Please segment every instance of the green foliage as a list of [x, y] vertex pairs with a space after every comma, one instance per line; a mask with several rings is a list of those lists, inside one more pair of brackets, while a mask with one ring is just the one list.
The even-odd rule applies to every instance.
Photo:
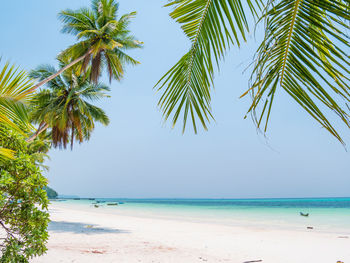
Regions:
[[[9, 63], [5, 63], [5, 64], [0, 70], [0, 123], [5, 124], [15, 130], [23, 134], [25, 131], [29, 131], [31, 127], [28, 121], [28, 117], [27, 113], [26, 106], [31, 98], [32, 90], [31, 92], [32, 82], [24, 71], [20, 71], [12, 65], [12, 67]], [[0, 144], [0, 159], [7, 158], [14, 158], [14, 152]]]
[[1, 253], [1, 257], [0, 262], [27, 262], [31, 258], [38, 255], [42, 255], [46, 250], [45, 244], [48, 238], [47, 227], [49, 220], [49, 216], [47, 212], [48, 201], [46, 193], [43, 189], [47, 184], [47, 180], [42, 174], [37, 164], [37, 160], [32, 150], [28, 148], [23, 136], [12, 130], [0, 125], [0, 142], [4, 147], [14, 150], [16, 155], [14, 160], [3, 160], [0, 164], [0, 217]]
[[85, 57], [79, 64], [81, 71], [85, 71], [88, 65], [91, 64], [91, 69], [90, 80], [96, 84], [104, 66], [106, 66], [110, 80], [113, 78], [120, 81], [124, 74], [124, 67], [126, 64], [135, 65], [139, 63], [124, 52], [130, 49], [141, 48], [143, 43], [137, 40], [130, 33], [129, 27], [130, 21], [136, 14], [136, 12], [123, 15], [118, 19], [117, 17], [118, 5], [114, 0], [92, 0], [92, 9], [82, 8], [76, 11], [68, 9], [61, 12], [59, 16], [64, 24], [62, 32], [71, 34], [77, 37], [80, 42], [71, 46], [60, 54], [59, 58], [62, 58], [74, 60], [85, 55]]
[[[45, 159], [49, 159], [49, 156], [47, 154], [50, 149], [52, 144], [51, 141], [51, 133], [46, 131], [44, 131], [33, 140], [32, 141], [28, 143], [28, 150], [31, 152], [31, 156], [35, 159], [37, 165], [38, 165], [45, 170], [49, 170], [47, 166], [43, 165], [43, 163]], [[27, 141], [28, 142], [28, 138]]]
[[[261, 18], [265, 25], [265, 37], [257, 52], [256, 64], [252, 76], [253, 82], [250, 90], [253, 98], [252, 107], [248, 110], [254, 115], [258, 128], [265, 117], [265, 132], [268, 123], [272, 105], [277, 88], [281, 88], [285, 91], [310, 115], [342, 143], [342, 139], [326, 116], [324, 109], [332, 110], [350, 129], [349, 109], [347, 105], [350, 100], [350, 92], [349, 87], [350, 81], [349, 42], [350, 38], [346, 33], [350, 28], [349, 24], [350, 16], [345, 2], [324, 0], [320, 1], [308, 0], [280, 1], [269, 1]], [[256, 110], [258, 104], [264, 104], [258, 115]]]
[[22, 71], [6, 62], [0, 71], [0, 122], [4, 123], [19, 132], [28, 131], [30, 127], [28, 124], [28, 118], [26, 110], [26, 105], [31, 98], [31, 94], [32, 80], [28, 78], [26, 72]]
[[[176, 65], [167, 72], [157, 84], [163, 93], [159, 101], [159, 105], [162, 109], [165, 121], [173, 114], [172, 122], [173, 126], [177, 123], [179, 116], [183, 113], [183, 131], [185, 130], [187, 121], [189, 114], [192, 121], [194, 131], [197, 132], [196, 121], [196, 115], [205, 129], [207, 129], [207, 123], [212, 117], [210, 105], [211, 101], [210, 91], [213, 84], [214, 68], [213, 59], [218, 66], [219, 60], [223, 58], [227, 49], [234, 44], [240, 46], [240, 39], [239, 35], [245, 40], [248, 29], [248, 25], [241, 0], [220, 0], [216, 1], [208, 0], [173, 0], [165, 6], [173, 6], [173, 10], [169, 15], [180, 24], [182, 29], [191, 42], [191, 47], [188, 53], [185, 54]], [[247, 0], [249, 10], [255, 14], [256, 4], [255, 0]]]
[[327, 110], [333, 112], [346, 126], [350, 128], [349, 109], [350, 92], [349, 87], [350, 76], [349, 63], [349, 37], [347, 33], [350, 28], [349, 1], [335, 0], [273, 0], [259, 1], [247, 0], [245, 4], [240, 0], [172, 0], [166, 5], [174, 8], [170, 15], [180, 24], [184, 32], [191, 42], [191, 50], [157, 83], [162, 93], [159, 103], [166, 119], [173, 115], [173, 126], [177, 122], [179, 115], [183, 114], [184, 129], [189, 114], [196, 132], [195, 118], [199, 119], [205, 129], [211, 117], [210, 102], [210, 93], [213, 82], [213, 61], [218, 62], [233, 43], [239, 44], [240, 36], [244, 41], [248, 27], [245, 14], [257, 16], [264, 28], [265, 36], [256, 53], [250, 88], [243, 96], [249, 93], [252, 95], [252, 104], [248, 111], [259, 128], [263, 120], [266, 132], [275, 94], [278, 89], [283, 89], [312, 117], [342, 143], [342, 139], [326, 115]]
[[44, 189], [46, 192], [49, 199], [53, 199], [57, 198], [58, 194], [55, 190], [47, 186], [48, 187], [44, 187]]
[[[95, 84], [90, 82], [86, 77], [77, 74], [75, 66], [73, 67], [47, 83], [47, 88], [42, 90], [32, 99], [31, 120], [35, 123], [39, 124], [39, 129], [44, 126], [51, 128], [51, 139], [54, 147], [66, 148], [69, 140], [73, 149], [74, 140], [78, 140], [80, 143], [89, 139], [92, 132], [95, 126], [95, 122], [99, 122], [104, 125], [109, 125], [109, 119], [105, 112], [100, 108], [90, 103], [105, 97], [108, 97], [105, 92], [110, 90], [107, 86], [99, 83]], [[49, 65], [44, 65], [29, 73], [33, 78], [44, 79], [56, 71], [55, 68]], [[66, 66], [61, 60], [60, 62], [62, 67]], [[88, 75], [91, 69], [87, 69]]]

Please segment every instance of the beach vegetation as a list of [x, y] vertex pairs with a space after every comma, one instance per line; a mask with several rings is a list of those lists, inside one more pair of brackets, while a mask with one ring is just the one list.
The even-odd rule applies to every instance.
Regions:
[[44, 188], [47, 184], [47, 179], [42, 175], [42, 171], [37, 163], [41, 161], [38, 157], [37, 153], [37, 148], [29, 146], [24, 135], [12, 129], [1, 124], [0, 129], [0, 145], [13, 151], [14, 155], [12, 159], [7, 158], [0, 160], [0, 227], [1, 231], [0, 254], [0, 262], [27, 262], [34, 256], [42, 255], [46, 250], [46, 242], [48, 238], [47, 227], [49, 220], [49, 216], [47, 211], [48, 199]]
[[[32, 95], [31, 86], [32, 88], [33, 81], [27, 77], [27, 73], [21, 70], [7, 62], [0, 68], [0, 123], [22, 134], [24, 134], [32, 128], [29, 122], [29, 118], [27, 112], [27, 107]], [[14, 151], [6, 148], [2, 145], [0, 145], [0, 159], [7, 158], [14, 158]]]
[[[109, 87], [99, 82], [99, 78], [104, 70], [108, 73], [110, 82], [114, 79], [119, 81], [123, 78], [126, 65], [136, 65], [140, 63], [127, 54], [128, 50], [141, 48], [143, 44], [132, 35], [128, 26], [137, 13], [133, 12], [117, 17], [118, 3], [113, 0], [92, 0], [92, 9], [84, 8], [75, 11], [67, 9], [58, 14], [64, 25], [62, 32], [73, 34], [79, 41], [58, 55], [59, 70], [49, 65], [42, 65], [28, 75], [7, 63], [0, 70], [0, 262], [28, 262], [31, 258], [45, 254], [48, 235], [47, 228], [49, 220], [47, 209], [49, 203], [48, 198], [57, 198], [57, 192], [47, 186], [47, 180], [41, 173], [49, 168], [43, 164], [51, 147], [66, 148], [69, 142], [72, 149], [75, 140], [81, 142], [89, 139], [97, 121], [108, 126], [109, 118], [102, 109], [91, 103], [108, 96]], [[34, 86], [35, 79], [40, 81]], [[33, 125], [38, 125], [36, 132]], [[41, 90], [37, 89], [45, 84]]]
[[47, 231], [48, 217], [47, 208], [48, 200], [44, 188], [47, 184], [47, 180], [41, 173], [46, 154], [50, 147], [50, 143], [39, 137], [31, 143], [27, 143], [26, 139], [29, 133], [34, 130], [30, 122], [28, 111], [33, 95], [32, 84], [33, 86], [33, 80], [29, 78], [26, 72], [19, 69], [9, 63], [5, 63], [0, 71], [0, 145], [1, 149], [0, 162], [0, 262], [26, 262], [34, 256], [43, 254], [46, 250], [45, 244], [48, 236]]
[[132, 19], [136, 16], [136, 12], [132, 12], [118, 17], [117, 13], [120, 5], [114, 0], [92, 0], [92, 4], [91, 8], [82, 8], [78, 10], [67, 9], [59, 13], [59, 17], [63, 23], [62, 32], [74, 35], [79, 41], [62, 52], [58, 56], [60, 60], [70, 60], [64, 67], [48, 76], [33, 87], [34, 90], [60, 75], [63, 72], [74, 65], [78, 65], [79, 71], [79, 75], [85, 73], [89, 65], [91, 70], [89, 76], [90, 80], [96, 85], [104, 67], [109, 75], [109, 80], [120, 80], [124, 75], [125, 65], [136, 65], [140, 63], [126, 53], [128, 50], [141, 48], [143, 43], [135, 38], [131, 33], [129, 26]]
[[335, 119], [331, 120], [329, 116], [337, 117], [340, 122], [350, 128], [349, 112], [350, 90], [349, 91], [350, 69], [349, 52], [350, 44], [348, 32], [350, 16], [348, 1], [312, 0], [269, 0], [265, 1], [255, 0], [242, 1], [238, 0], [171, 0], [166, 6], [172, 8], [170, 15], [181, 27], [191, 44], [190, 49], [180, 59], [160, 80], [156, 86], [161, 93], [159, 104], [166, 121], [170, 118], [173, 126], [181, 120], [184, 132], [189, 118], [196, 133], [198, 122], [206, 129], [210, 121], [214, 119], [211, 106], [211, 95], [214, 82], [214, 73], [232, 46], [240, 47], [254, 27], [257, 32], [263, 32], [262, 37], [257, 34], [257, 39], [261, 38], [250, 67], [251, 77], [246, 90], [241, 97], [250, 94], [252, 101], [247, 111], [260, 131], [266, 134], [276, 93], [282, 89], [314, 120], [342, 143], [344, 142], [334, 125]]
[[[95, 121], [105, 125], [109, 125], [109, 119], [105, 112], [100, 108], [91, 103], [95, 101], [109, 96], [105, 93], [109, 91], [109, 87], [100, 83], [91, 82], [88, 77], [91, 71], [91, 66], [86, 70], [88, 75], [79, 75], [77, 67], [72, 67], [46, 84], [46, 86], [32, 98], [30, 116], [31, 120], [34, 124], [38, 124], [38, 129], [28, 141], [31, 141], [44, 131], [49, 128], [53, 147], [66, 148], [69, 141], [72, 150], [74, 141], [82, 142], [89, 139], [95, 126]], [[42, 65], [30, 73], [31, 77], [42, 80], [53, 73], [57, 71], [53, 66], [47, 65]], [[61, 68], [68, 64], [61, 60], [59, 63]]]

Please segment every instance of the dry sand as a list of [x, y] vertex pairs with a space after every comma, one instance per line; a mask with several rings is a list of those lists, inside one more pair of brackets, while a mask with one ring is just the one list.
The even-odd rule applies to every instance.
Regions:
[[317, 229], [296, 231], [296, 230], [234, 226], [228, 226], [212, 223], [191, 222], [177, 219], [144, 218], [135, 216], [118, 215], [99, 208], [74, 209], [74, 207], [65, 206], [58, 203], [50, 205], [51, 223], [49, 228], [50, 238], [48, 244], [48, 251], [46, 255], [32, 260], [33, 263], [53, 263], [60, 262], [91, 263], [108, 262], [129, 263], [157, 263], [230, 262], [240, 263], [247, 262], [280, 263], [335, 263], [339, 261], [346, 263], [350, 262], [350, 238], [337, 233], [325, 233], [317, 232]]

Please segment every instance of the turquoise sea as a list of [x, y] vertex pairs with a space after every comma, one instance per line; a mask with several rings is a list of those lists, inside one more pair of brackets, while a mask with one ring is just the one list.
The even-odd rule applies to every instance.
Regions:
[[[132, 216], [165, 218], [176, 219], [208, 223], [216, 223], [228, 225], [233, 225], [246, 226], [260, 228], [289, 228], [304, 230], [308, 227], [313, 227], [315, 230], [325, 232], [338, 232], [342, 234], [350, 234], [350, 198], [306, 198], [284, 199], [138, 199], [116, 198], [95, 198], [95, 200], [81, 199], [79, 200], [67, 199], [61, 201], [62, 205], [72, 206], [76, 209], [92, 209], [108, 213], [115, 213]], [[108, 206], [107, 203], [117, 202], [122, 204], [115, 206]], [[301, 216], [299, 212], [308, 213], [308, 217]], [[99, 207], [95, 209], [94, 204], [98, 202]]]

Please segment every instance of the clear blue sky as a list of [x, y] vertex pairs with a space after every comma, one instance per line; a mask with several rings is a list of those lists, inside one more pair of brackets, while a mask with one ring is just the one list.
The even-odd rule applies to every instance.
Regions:
[[[54, 150], [50, 152], [51, 160], [46, 163], [51, 167], [47, 174], [52, 187], [62, 194], [74, 194], [82, 196], [117, 197], [157, 197], [222, 198], [337, 196], [350, 196], [350, 177], [349, 166], [350, 156], [339, 143], [309, 117], [288, 97], [281, 91], [276, 98], [267, 139], [257, 133], [250, 119], [243, 119], [249, 104], [249, 98], [241, 99], [237, 98], [247, 89], [249, 74], [242, 73], [251, 60], [256, 46], [253, 35], [249, 37], [249, 43], [239, 50], [233, 47], [215, 80], [216, 85], [213, 95], [213, 112], [217, 122], [211, 124], [208, 132], [202, 131], [196, 136], [190, 130], [183, 136], [179, 128], [172, 130], [169, 123], [164, 125], [161, 113], [156, 105], [159, 96], [152, 88], [159, 78], [176, 62], [189, 46], [178, 25], [173, 22], [168, 15], [169, 10], [161, 6], [167, 1], [120, 0], [120, 14], [136, 10], [138, 14], [131, 27], [138, 39], [145, 42], [145, 49], [130, 53], [142, 63], [139, 67], [128, 68], [124, 81], [111, 83], [112, 97], [99, 103], [110, 116], [111, 124], [107, 127], [97, 127], [90, 141], [70, 150], [62, 151]], [[28, 70], [44, 63], [55, 64], [55, 55], [75, 41], [74, 37], [60, 33], [61, 24], [56, 17], [59, 11], [68, 8], [74, 9], [91, 5], [89, 0], [20, 0], [2, 2], [0, 56]], [[346, 141], [350, 143], [349, 130], [339, 126]]]

